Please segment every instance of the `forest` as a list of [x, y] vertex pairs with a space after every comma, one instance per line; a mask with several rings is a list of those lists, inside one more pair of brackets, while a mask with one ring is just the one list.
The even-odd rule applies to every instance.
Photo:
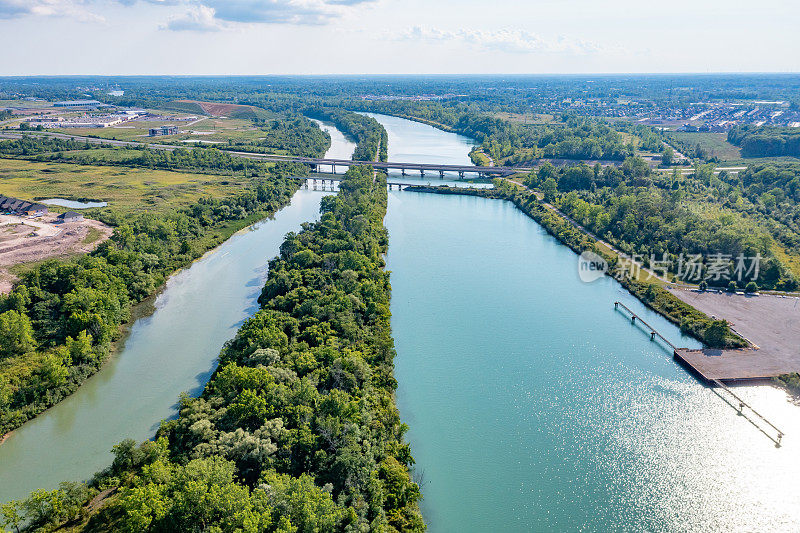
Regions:
[[323, 157], [331, 142], [329, 134], [323, 131], [307, 118], [300, 116], [282, 119], [263, 120], [254, 119], [253, 123], [264, 133], [265, 137], [258, 141], [235, 141], [231, 138], [227, 145], [222, 146], [225, 149], [242, 150], [261, 153], [276, 153], [276, 151], [284, 151], [288, 154], [307, 157]]
[[250, 189], [235, 197], [220, 199], [203, 199], [189, 208], [163, 215], [149, 213], [123, 216], [113, 211], [103, 211], [99, 219], [116, 227], [113, 236], [89, 255], [65, 261], [49, 260], [35, 266], [24, 274], [9, 295], [0, 298], [0, 434], [12, 430], [72, 392], [89, 376], [94, 373], [108, 356], [112, 341], [119, 338], [121, 325], [129, 319], [131, 307], [155, 292], [172, 272], [190, 263], [239, 228], [271, 214], [286, 204], [298, 186], [296, 181], [286, 177], [286, 171], [274, 166], [268, 178], [254, 180]]
[[381, 124], [373, 118], [341, 109], [311, 108], [304, 111], [309, 117], [332, 122], [339, 130], [356, 142], [356, 148], [351, 159], [361, 161], [387, 161], [388, 139], [387, 133]]
[[[680, 278], [682, 259], [700, 254], [703, 259], [702, 272], [696, 282], [704, 280], [710, 285], [727, 286], [735, 279], [738, 288], [744, 289], [750, 280], [760, 288], [795, 290], [798, 285], [796, 276], [775, 252], [778, 245], [797, 253], [800, 239], [796, 224], [800, 213], [796, 207], [797, 168], [767, 166], [760, 169], [750, 168], [741, 175], [723, 173], [715, 175], [711, 166], [698, 166], [692, 175], [684, 177], [675, 172], [655, 173], [639, 158], [628, 158], [620, 168], [582, 165], [560, 168], [545, 164], [527, 177], [525, 185], [541, 190], [546, 198], [583, 226], [628, 254], [640, 257], [645, 264], [667, 262], [671, 272]], [[758, 256], [762, 259], [755, 279], [739, 280], [735, 273], [738, 257], [752, 258]], [[719, 254], [725, 257], [726, 275], [708, 276], [712, 261]]]
[[569, 159], [622, 160], [633, 153], [633, 147], [626, 145], [619, 133], [600, 120], [566, 114], [560, 117], [561, 122], [557, 124], [515, 124], [480, 112], [471, 105], [447, 105], [436, 102], [424, 102], [404, 100], [387, 101], [362, 101], [345, 103], [355, 108], [417, 120], [473, 138], [479, 141], [484, 152], [490, 155], [497, 164], [518, 165], [542, 159]]
[[420, 489], [409, 477], [413, 460], [394, 401], [393, 359], [395, 354], [389, 321], [390, 276], [383, 268], [388, 236], [382, 222], [387, 205], [385, 177], [374, 181], [372, 167], [358, 167], [348, 171], [338, 195], [324, 198], [319, 223], [306, 223], [301, 232], [288, 234], [277, 257], [270, 262], [269, 276], [259, 300], [262, 307], [223, 348], [217, 369], [199, 398], [181, 397], [179, 418], [162, 423], [155, 440], [138, 445], [129, 439], [116, 446], [114, 463], [87, 486], [65, 485], [52, 491], [37, 491], [28, 501], [10, 503], [6, 512], [22, 515], [39, 526], [52, 525], [74, 518], [88, 499], [107, 487], [117, 490], [113, 501], [88, 521], [88, 530], [145, 531], [422, 531], [425, 527], [418, 508]]
[[18, 158], [41, 162], [63, 162], [81, 165], [107, 165], [139, 168], [188, 171], [227, 175], [242, 174], [249, 176], [268, 176], [276, 172], [286, 175], [303, 176], [309, 171], [303, 164], [284, 162], [272, 163], [232, 156], [224, 151], [213, 147], [177, 148], [171, 151], [146, 148], [144, 145], [130, 148], [122, 148], [106, 144], [96, 144], [80, 141], [32, 135], [19, 139], [0, 142], [0, 157]]
[[393, 76], [229, 76], [224, 77], [202, 76], [171, 77], [149, 76], [84, 77], [80, 76], [7, 78], [0, 81], [0, 98], [11, 98], [20, 93], [51, 100], [65, 100], [85, 97], [87, 86], [125, 86], [125, 96], [111, 96], [101, 89], [89, 91], [92, 97], [113, 104], [156, 108], [165, 102], [181, 99], [193, 99], [256, 105], [265, 109], [303, 106], [306, 101], [329, 104], [353, 96], [379, 96], [396, 100], [426, 96], [432, 101], [469, 102], [488, 112], [504, 111], [518, 112], [549, 108], [552, 102], [562, 102], [566, 99], [595, 99], [613, 109], [619, 98], [636, 99], [649, 108], [687, 106], [694, 102], [711, 101], [785, 100], [797, 103], [800, 90], [800, 76], [793, 74], [674, 74], [670, 75], [605, 75], [583, 76], [561, 75], [505, 75], [439, 76], [435, 75]]
[[735, 127], [728, 132], [727, 138], [730, 143], [740, 147], [742, 157], [772, 157], [787, 156], [800, 157], [800, 128], [782, 128], [745, 125]]

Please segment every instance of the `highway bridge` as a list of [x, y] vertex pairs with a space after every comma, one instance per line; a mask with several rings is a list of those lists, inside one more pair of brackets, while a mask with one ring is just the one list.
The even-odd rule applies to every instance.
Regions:
[[332, 174], [336, 174], [336, 167], [347, 167], [363, 165], [370, 165], [374, 168], [386, 170], [400, 170], [403, 176], [408, 172], [419, 172], [423, 178], [426, 172], [438, 172], [442, 178], [445, 172], [456, 173], [463, 178], [468, 173], [476, 174], [480, 177], [506, 176], [521, 172], [526, 172], [531, 170], [511, 167], [491, 166], [457, 165], [430, 163], [389, 162], [373, 161], [358, 161], [339, 159], [251, 154], [244, 152], [228, 152], [232, 154], [259, 156], [255, 158], [272, 161], [288, 161], [310, 165], [315, 171], [321, 171], [322, 167], [329, 166]]
[[[230, 156], [262, 161], [278, 162], [282, 161], [299, 163], [309, 165], [314, 171], [321, 172], [324, 167], [330, 167], [331, 173], [336, 174], [336, 166], [343, 169], [353, 166], [370, 165], [377, 169], [387, 170], [399, 170], [404, 176], [408, 172], [419, 172], [420, 176], [424, 178], [426, 172], [438, 173], [443, 178], [446, 172], [456, 174], [463, 179], [467, 173], [481, 177], [498, 177], [507, 176], [520, 172], [529, 172], [531, 168], [521, 168], [497, 166], [451, 165], [446, 164], [402, 162], [356, 161], [342, 159], [316, 158], [255, 153], [225, 150]], [[139, 147], [144, 146], [151, 149], [171, 151], [183, 147], [174, 145], [95, 138], [48, 132], [26, 132], [25, 135], [36, 135], [87, 142], [93, 144], [105, 144], [121, 147]], [[20, 139], [24, 133], [1, 131], [0, 139]]]
[[[323, 177], [299, 177], [296, 179], [302, 179], [304, 183], [303, 186], [306, 189], [310, 189], [324, 191], [333, 191], [338, 190], [339, 184], [344, 180], [339, 178]], [[416, 184], [392, 181], [386, 181], [389, 190], [393, 190], [395, 188], [399, 191]]]

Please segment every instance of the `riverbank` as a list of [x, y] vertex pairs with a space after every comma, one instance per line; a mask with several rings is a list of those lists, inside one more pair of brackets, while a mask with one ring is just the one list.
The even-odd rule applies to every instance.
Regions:
[[287, 233], [301, 231], [303, 223], [318, 220], [320, 203], [329, 193], [302, 191], [293, 194], [290, 204], [271, 217], [237, 232], [219, 246], [169, 278], [163, 290], [134, 309], [133, 313], [146, 316], [130, 324], [131, 330], [114, 355], [105, 361], [102, 368], [71, 395], [16, 430], [0, 449], [0, 502], [25, 498], [34, 489], [53, 489], [62, 481], [84, 481], [113, 461], [112, 447], [127, 437], [139, 441], [152, 438], [161, 420], [174, 418], [178, 411], [177, 398], [184, 392], [194, 396], [199, 395], [216, 366], [221, 347], [234, 336], [238, 327], [258, 309], [257, 300], [267, 275], [269, 259], [277, 254]]
[[[542, 205], [540, 201], [532, 191], [500, 185], [492, 189], [475, 189], [465, 188], [413, 186], [407, 187], [405, 191], [441, 194], [472, 195], [509, 201], [543, 227], [547, 231], [578, 254], [591, 251], [603, 257], [609, 263], [609, 276], [617, 262], [617, 258], [598, 245], [597, 241], [590, 236]], [[714, 343], [706, 334], [708, 328], [716, 321], [673, 295], [657, 284], [638, 281], [626, 276], [614, 277], [624, 287], [646, 305], [669, 320], [683, 331], [704, 342]], [[716, 347], [737, 348], [747, 346], [747, 341], [728, 330]]]
[[[391, 236], [387, 262], [392, 284], [392, 328], [396, 344], [397, 400], [416, 462], [415, 479], [421, 479], [423, 515], [431, 533], [492, 531], [678, 530], [688, 522], [703, 531], [738, 530], [736, 524], [750, 518], [781, 532], [782, 519], [796, 524], [797, 497], [774, 485], [776, 479], [790, 480], [784, 469], [798, 470], [789, 459], [797, 448], [798, 411], [781, 389], [750, 384], [734, 391], [787, 434], [780, 449], [714, 393], [674, 362], [671, 350], [613, 307], [620, 300], [677, 346], [700, 347], [699, 343], [643, 304], [609, 276], [588, 284], [579, 281], [575, 254], [511, 202], [466, 195], [411, 194], [392, 190], [386, 224]], [[787, 501], [793, 511], [776, 516], [771, 503]]]
[[[736, 381], [771, 378], [778, 385], [796, 396], [800, 395], [800, 376], [796, 373], [785, 374], [787, 368], [795, 368], [796, 353], [782, 349], [772, 349], [768, 345], [766, 351], [753, 350], [749, 340], [754, 334], [750, 332], [747, 339], [726, 325], [722, 333], [710, 327], [720, 322], [684, 300], [658, 283], [647, 283], [624, 276], [612, 276], [629, 292], [647, 306], [660, 314], [689, 334], [713, 348], [722, 348], [728, 350], [705, 350], [701, 359], [694, 358], [695, 364], [704, 368], [710, 364], [709, 371], [727, 380]], [[590, 235], [544, 206], [533, 192], [522, 188], [498, 187], [491, 189], [470, 189], [466, 188], [411, 186], [406, 191], [440, 194], [471, 195], [510, 201], [522, 211], [535, 220], [551, 234], [578, 254], [589, 250], [603, 257], [609, 264], [609, 276], [618, 258], [609, 254], [607, 247], [602, 245]], [[725, 361], [717, 360], [720, 353], [727, 354]], [[764, 336], [756, 334], [759, 339]]]
[[[386, 183], [379, 175], [376, 181], [370, 168], [350, 169], [338, 195], [322, 202], [322, 219], [286, 236], [278, 257], [273, 259], [259, 301], [262, 307], [244, 323], [233, 340], [224, 346], [218, 364], [201, 394], [182, 397], [179, 418], [162, 423], [156, 438], [137, 447], [129, 440], [116, 449], [116, 460], [92, 482], [95, 490], [118, 488], [118, 496], [111, 498], [83, 528], [99, 530], [191, 529], [201, 515], [207, 524], [270, 529], [279, 517], [285, 529], [316, 531], [363, 530], [422, 531], [425, 527], [419, 512], [420, 487], [410, 479], [409, 467], [413, 462], [394, 401], [393, 359], [395, 355], [389, 319], [390, 284], [383, 260], [389, 240], [382, 222], [387, 205]], [[194, 504], [198, 491], [183, 483], [184, 475], [231, 498], [203, 498], [201, 505]], [[172, 474], [157, 480], [148, 473], [163, 467]], [[41, 524], [62, 519], [48, 515], [38, 519]], [[152, 510], [155, 497], [164, 511]], [[154, 497], [155, 481], [164, 489]]]
[[[299, 181], [281, 177], [270, 185], [272, 194], [262, 185], [258, 196], [253, 190], [236, 198], [219, 201], [201, 201], [194, 209], [159, 218], [139, 215], [114, 220], [122, 231], [91, 255], [59, 263], [44, 263], [23, 274], [12, 294], [0, 303], [0, 309], [27, 318], [36, 339], [43, 348], [22, 351], [4, 359], [0, 368], [0, 383], [4, 388], [6, 405], [0, 417], [0, 432], [5, 433], [20, 426], [75, 392], [83, 382], [98, 371], [109, 358], [113, 343], [120, 338], [134, 306], [159, 292], [168, 278], [229, 238], [239, 230], [272, 215], [287, 204], [299, 187]], [[51, 317], [39, 318], [35, 310], [39, 300], [67, 302], [79, 292], [84, 300], [81, 318], [75, 318], [76, 309], [58, 306]], [[183, 236], [179, 239], [176, 229], [166, 230], [172, 223], [174, 228], [183, 227]], [[188, 213], [206, 217], [199, 224]]]

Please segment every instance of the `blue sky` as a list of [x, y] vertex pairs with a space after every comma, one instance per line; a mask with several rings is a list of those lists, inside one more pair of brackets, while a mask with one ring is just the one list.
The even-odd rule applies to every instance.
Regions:
[[0, 56], [0, 75], [65, 74], [243, 74], [510, 73], [727, 72], [800, 72], [800, 11], [795, 0], [676, 0], [664, 3], [647, 0], [481, 0], [0, 0], [0, 29], [4, 49]]

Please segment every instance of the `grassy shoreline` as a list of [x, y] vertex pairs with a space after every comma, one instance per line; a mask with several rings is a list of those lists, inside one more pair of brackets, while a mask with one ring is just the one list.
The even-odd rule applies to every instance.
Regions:
[[[258, 222], [272, 217], [278, 211], [287, 205], [299, 187], [299, 182], [291, 181], [293, 190], [279, 201], [279, 205], [275, 208], [268, 207], [270, 203], [265, 203], [265, 207], [254, 211], [240, 219], [226, 220], [219, 224], [207, 228], [204, 232], [191, 242], [191, 247], [194, 251], [191, 260], [183, 263], [165, 275], [162, 282], [139, 301], [131, 302], [126, 309], [127, 319], [118, 325], [116, 338], [112, 339], [94, 363], [83, 365], [60, 384], [47, 390], [46, 399], [39, 398], [34, 402], [30, 402], [8, 410], [3, 420], [2, 433], [4, 437], [77, 391], [85, 380], [97, 373], [124, 345], [129, 329], [137, 319], [148, 315], [141, 313], [142, 306], [152, 305], [152, 301], [164, 288], [169, 278], [200, 259], [208, 252], [218, 247], [236, 233]], [[49, 356], [55, 348], [48, 348], [32, 359], [34, 360]], [[27, 358], [16, 363], [26, 365], [31, 364]], [[18, 387], [28, 386], [26, 381], [20, 380]], [[4, 370], [12, 370], [14, 366], [5, 366]], [[39, 371], [34, 369], [29, 371], [34, 373]], [[7, 359], [4, 363], [10, 364]]]
[[[542, 226], [547, 232], [579, 254], [585, 250], [591, 250], [605, 258], [611, 266], [616, 260], [603, 247], [599, 247], [596, 241], [541, 205], [532, 192], [525, 192], [521, 189], [514, 191], [499, 188], [485, 189], [456, 188], [445, 186], [434, 187], [422, 186], [410, 186], [405, 190], [438, 194], [461, 194], [509, 201], [524, 213]], [[615, 277], [626, 290], [643, 303], [647, 307], [661, 315], [688, 334], [704, 343], [703, 328], [713, 321], [710, 317], [679, 299], [656, 283], [646, 283], [626, 278], [619, 279]], [[782, 375], [772, 378], [772, 382], [796, 397], [800, 397], [800, 373]], [[729, 344], [725, 347], [742, 347], [748, 345], [747, 341], [731, 330], [726, 337]]]

